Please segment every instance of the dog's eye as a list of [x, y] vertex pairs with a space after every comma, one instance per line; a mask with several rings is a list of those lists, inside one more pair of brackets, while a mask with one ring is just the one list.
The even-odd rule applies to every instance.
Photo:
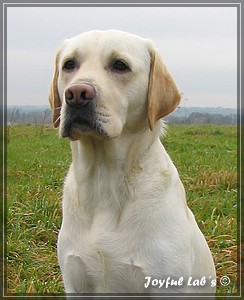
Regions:
[[114, 62], [112, 66], [112, 69], [113, 71], [122, 73], [123, 72], [130, 71], [130, 69], [126, 63], [120, 60], [118, 60]]
[[73, 60], [69, 60], [65, 62], [63, 66], [63, 69], [66, 70], [73, 70], [75, 67], [75, 61]]

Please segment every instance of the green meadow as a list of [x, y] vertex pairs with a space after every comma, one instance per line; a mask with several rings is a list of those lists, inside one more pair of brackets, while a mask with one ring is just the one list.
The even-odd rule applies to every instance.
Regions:
[[[58, 138], [57, 131], [49, 127], [21, 125], [17, 126], [9, 126], [7, 130], [7, 198], [5, 202], [6, 214], [6, 293], [23, 295], [33, 293], [44, 294], [48, 293], [53, 294], [63, 293], [64, 289], [56, 255], [56, 244], [62, 216], [61, 207], [62, 189], [63, 181], [71, 161], [70, 145], [68, 140]], [[181, 126], [169, 125], [162, 142], [177, 168], [186, 190], [188, 205], [193, 212], [200, 227], [206, 238], [214, 258], [217, 274], [217, 295], [236, 293], [238, 288], [237, 281], [237, 226], [238, 199], [237, 186], [237, 129], [233, 126]], [[230, 278], [230, 284], [221, 286], [221, 279], [224, 275]]]

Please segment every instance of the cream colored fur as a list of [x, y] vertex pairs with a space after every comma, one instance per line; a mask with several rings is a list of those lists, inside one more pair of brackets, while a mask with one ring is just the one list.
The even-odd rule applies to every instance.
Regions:
[[[159, 55], [150, 42], [133, 35], [116, 31], [92, 31], [65, 41], [57, 54], [54, 76], [51, 88], [50, 103], [53, 110], [53, 121], [55, 126], [59, 128], [60, 135], [71, 139], [72, 162], [64, 184], [63, 197], [63, 220], [58, 239], [58, 257], [66, 292], [71, 293], [214, 293], [215, 268], [210, 251], [191, 211], [187, 206], [184, 189], [176, 169], [160, 141], [161, 129], [160, 118], [174, 110], [180, 100], [180, 93]], [[78, 127], [71, 127], [69, 133], [65, 132], [69, 108], [65, 100], [65, 91], [70, 84], [88, 82], [94, 86], [97, 92], [93, 108], [98, 123], [103, 129], [103, 134], [93, 129], [84, 132]], [[116, 59], [126, 61], [130, 68], [129, 72], [116, 73], [111, 66]], [[77, 65], [74, 70], [68, 72], [63, 69], [64, 61], [75, 59]], [[178, 286], [156, 286], [156, 282], [168, 279], [178, 280]], [[206, 284], [191, 286], [192, 280], [201, 280], [206, 277]], [[149, 276], [154, 284], [145, 287]], [[179, 280], [183, 276], [183, 283]]]

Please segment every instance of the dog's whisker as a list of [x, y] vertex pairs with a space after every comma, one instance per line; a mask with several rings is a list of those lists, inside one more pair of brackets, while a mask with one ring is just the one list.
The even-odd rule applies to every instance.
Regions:
[[97, 111], [96, 114], [97, 115], [104, 117], [111, 117], [111, 115], [107, 113], [104, 113]]
[[60, 115], [55, 121], [55, 123], [54, 121], [52, 125], [55, 126], [57, 123], [58, 125], [58, 123], [60, 120]]
[[61, 110], [61, 106], [57, 107], [55, 107], [54, 110]]

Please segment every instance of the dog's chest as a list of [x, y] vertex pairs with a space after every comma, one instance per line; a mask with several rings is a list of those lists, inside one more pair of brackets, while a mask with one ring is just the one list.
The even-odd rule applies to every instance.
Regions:
[[77, 277], [86, 278], [78, 284], [80, 291], [86, 289], [83, 285], [87, 286], [94, 292], [132, 292], [140, 290], [143, 292], [144, 290], [143, 284], [145, 280], [144, 270], [140, 264], [137, 252], [134, 243], [130, 237], [130, 234], [125, 235], [117, 230], [108, 214], [101, 214], [94, 218], [92, 226], [89, 230], [78, 233], [73, 233], [70, 237], [69, 250], [66, 249], [66, 263], [73, 266], [71, 271], [76, 273]]
[[[92, 180], [86, 181], [81, 177], [84, 182], [75, 184], [72, 168], [66, 180], [64, 191], [63, 214], [63, 223], [59, 238], [59, 259], [62, 271], [72, 279], [73, 290], [77, 292], [128, 292], [145, 292], [144, 284], [146, 276], [149, 276], [152, 272], [150, 264], [159, 265], [155, 262], [147, 263], [147, 257], [159, 257], [151, 253], [156, 247], [148, 247], [148, 241], [155, 231], [154, 220], [162, 217], [158, 209], [158, 201], [154, 199], [154, 207], [151, 200], [152, 196], [151, 191], [157, 182], [146, 180], [140, 170], [132, 170], [127, 177], [117, 176], [98, 170]], [[154, 198], [156, 197], [158, 192], [154, 192]]]

